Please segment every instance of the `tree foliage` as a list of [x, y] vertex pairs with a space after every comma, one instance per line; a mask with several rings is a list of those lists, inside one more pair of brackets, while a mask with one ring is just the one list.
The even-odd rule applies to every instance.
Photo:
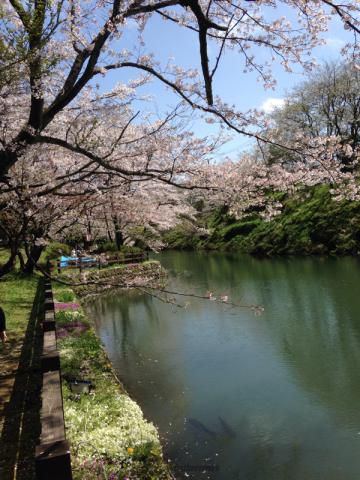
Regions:
[[[272, 113], [273, 130], [278, 143], [289, 143], [300, 136], [305, 136], [313, 139], [320, 137], [337, 137], [343, 145], [348, 145], [355, 152], [360, 143], [360, 71], [350, 65], [342, 63], [326, 63], [318, 70], [310, 75], [308, 79], [290, 92], [283, 107], [276, 110]], [[270, 146], [268, 162], [294, 160], [295, 157], [290, 155], [283, 148]], [[351, 158], [342, 156], [340, 160], [347, 164]]]
[[[30, 2], [23, 0], [6, 0], [1, 12], [4, 19], [1, 28], [1, 51], [5, 53], [3, 71], [13, 63], [5, 58], [12, 51], [21, 66], [22, 80], [28, 95], [22, 112], [16, 107], [17, 122], [3, 139], [0, 154], [0, 176], [5, 175], [31, 145], [43, 143], [58, 145], [93, 159], [92, 150], [66, 139], [66, 114], [84, 108], [84, 103], [96, 104], [101, 95], [88, 93], [94, 86], [94, 79], [111, 71], [139, 71], [143, 76], [140, 82], [155, 79], [174, 91], [181, 101], [188, 106], [210, 114], [238, 132], [254, 135], [248, 127], [254, 121], [254, 113], [245, 114], [222, 102], [213, 92], [214, 79], [225, 49], [237, 49], [244, 70], [256, 70], [266, 86], [272, 86], [274, 81], [269, 64], [260, 61], [259, 48], [266, 50], [269, 58], [278, 59], [288, 71], [294, 62], [306, 68], [312, 67], [307, 55], [321, 41], [320, 34], [327, 30], [332, 15], [337, 15], [356, 37], [359, 32], [359, 6], [357, 0], [339, 3], [326, 0], [289, 0], [251, 2], [223, 0], [159, 0], [151, 1], [113, 0], [109, 2], [102, 0], [41, 0]], [[178, 27], [184, 28], [197, 35], [201, 74], [171, 63], [163, 68], [159, 59], [147, 51], [141, 35], [154, 15], [158, 15]], [[131, 50], [121, 48], [121, 39], [130, 19], [137, 25], [139, 36]], [[272, 20], [271, 9], [280, 6], [292, 8], [297, 16], [293, 22], [282, 16]], [[214, 43], [217, 53], [212, 59], [208, 47], [209, 42]], [[115, 88], [106, 98], [117, 99], [120, 90]], [[102, 161], [104, 157], [96, 155], [96, 161]], [[50, 127], [55, 124], [56, 134]], [[358, 46], [355, 37], [354, 50]]]
[[[272, 64], [278, 62], [289, 72], [295, 63], [307, 70], [312, 69], [311, 50], [323, 42], [322, 37], [333, 17], [339, 18], [352, 35], [346, 50], [350, 64], [357, 67], [360, 4], [356, 0], [339, 3], [326, 0], [131, 0], [4, 0], [0, 9], [0, 227], [11, 248], [10, 269], [18, 255], [25, 269], [31, 270], [49, 238], [62, 239], [67, 232], [93, 239], [106, 235], [119, 245], [141, 227], [147, 235], [168, 229], [184, 216], [191, 220], [194, 209], [185, 192], [196, 192], [197, 201], [226, 206], [238, 217], [254, 207], [270, 218], [280, 211], [281, 204], [269, 202], [268, 190], [291, 191], [304, 184], [330, 183], [336, 195], [358, 198], [357, 179], [338, 168], [338, 158], [342, 155], [353, 162], [356, 156], [358, 129], [350, 139], [321, 129], [316, 136], [302, 127], [302, 134], [295, 143], [275, 135], [273, 130], [263, 131], [268, 121], [263, 114], [253, 109], [246, 112], [226, 103], [217, 95], [215, 79], [226, 51], [233, 50], [244, 72], [255, 71], [266, 87], [273, 87]], [[291, 170], [280, 165], [257, 165], [250, 161], [241, 164], [228, 160], [220, 164], [213, 161], [218, 148], [226, 140], [222, 133], [213, 138], [197, 138], [188, 125], [199, 118], [273, 146], [284, 148], [301, 161]], [[174, 30], [181, 29], [196, 41], [198, 56], [192, 68], [186, 68], [151, 51], [144, 41], [144, 34], [154, 21], [168, 22]], [[142, 88], [156, 81], [172, 94], [173, 104], [165, 111], [151, 104], [142, 94]], [[119, 74], [123, 80], [105, 89], [101, 80], [111, 72]], [[130, 27], [137, 29], [131, 40], [124, 40]], [[287, 18], [279, 13], [280, 7], [292, 13]], [[23, 244], [26, 248], [27, 261], [20, 256]], [[169, 43], [177, 39], [169, 34]], [[343, 116], [341, 126], [347, 121]]]

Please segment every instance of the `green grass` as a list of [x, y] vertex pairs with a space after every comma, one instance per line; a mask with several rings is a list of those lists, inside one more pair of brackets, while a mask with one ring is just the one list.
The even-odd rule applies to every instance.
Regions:
[[26, 278], [23, 278], [16, 274], [8, 275], [3, 279], [0, 279], [0, 291], [1, 305], [5, 312], [7, 324], [7, 329], [9, 338], [21, 335], [25, 333], [35, 294], [38, 281], [38, 278], [34, 276]]
[[[10, 254], [8, 249], [3, 247], [0, 247], [0, 265], [6, 263], [9, 258]], [[17, 257], [16, 262], [16, 267], [18, 270], [19, 264], [18, 258]], [[23, 254], [26, 253], [22, 250], [21, 251]]]
[[72, 290], [64, 289], [63, 290], [57, 293], [57, 300], [60, 302], [65, 302], [63, 303], [71, 302], [73, 301], [75, 297], [73, 292]]
[[0, 248], [0, 264], [1, 264], [5, 263], [8, 258], [8, 250], [4, 248]]
[[[7, 333], [10, 341], [24, 336], [27, 326], [34, 299], [39, 277], [35, 275], [31, 276], [25, 276], [16, 271], [0, 278], [0, 304], [4, 310], [6, 317], [7, 329]], [[8, 253], [6, 249], [0, 249], [0, 263], [4, 263], [8, 257]]]

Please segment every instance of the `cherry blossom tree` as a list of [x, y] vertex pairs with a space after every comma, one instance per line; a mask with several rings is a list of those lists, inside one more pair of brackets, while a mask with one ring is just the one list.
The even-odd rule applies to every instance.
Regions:
[[[115, 104], [123, 99], [124, 92], [135, 91], [139, 85], [154, 79], [173, 91], [183, 104], [209, 117], [209, 121], [219, 121], [239, 133], [257, 137], [257, 133], [250, 127], [259, 120], [257, 111], [240, 112], [233, 106], [224, 104], [213, 89], [216, 73], [221, 66], [221, 59], [227, 49], [237, 50], [244, 70], [256, 70], [266, 86], [271, 87], [274, 82], [271, 72], [271, 62], [277, 60], [289, 71], [293, 63], [300, 64], [307, 69], [313, 65], [307, 54], [322, 41], [320, 37], [327, 29], [332, 16], [336, 15], [355, 36], [351, 52], [355, 60], [358, 53], [357, 36], [359, 32], [359, 2], [355, 0], [340, 3], [326, 0], [259, 0], [255, 1], [205, 0], [67, 0], [26, 2], [21, 0], [5, 0], [1, 8], [1, 51], [6, 53], [2, 72], [15, 63], [21, 64], [22, 75], [15, 84], [23, 93], [23, 108], [19, 108], [7, 91], [12, 86], [6, 85], [1, 107], [9, 112], [10, 123], [5, 124], [6, 134], [1, 140], [0, 163], [0, 177], [4, 177], [30, 146], [39, 144], [56, 145], [84, 156], [91, 161], [104, 162], [104, 154], [95, 154], [90, 147], [91, 128], [87, 133], [87, 148], [67, 134], [68, 119], [73, 123], [77, 112], [87, 111], [96, 122], [96, 105], [105, 98]], [[196, 36], [198, 41], [200, 72], [183, 68], [170, 62], [165, 66], [144, 46], [143, 33], [155, 15]], [[97, 79], [114, 70], [139, 72], [141, 76], [137, 80], [115, 86], [109, 93], [101, 94], [96, 90]], [[137, 26], [139, 34], [131, 49], [122, 47], [121, 42], [129, 20]], [[283, 16], [276, 18], [276, 10], [279, 6], [294, 11], [292, 22]], [[260, 61], [259, 49], [268, 50], [269, 63]], [[208, 46], [213, 43], [218, 53], [211, 55]], [[123, 175], [133, 174], [124, 168]]]
[[[298, 194], [306, 194], [308, 188], [322, 184], [329, 184], [334, 200], [360, 201], [360, 173], [357, 167], [360, 159], [360, 147], [352, 148], [350, 144], [344, 144], [343, 138], [335, 136], [318, 136], [314, 138], [308, 136], [306, 132], [302, 131], [291, 140], [291, 148], [296, 149], [298, 158], [289, 164], [285, 162], [273, 163], [259, 161], [255, 152], [243, 154], [240, 161], [226, 161], [208, 166], [201, 176], [192, 178], [193, 182], [208, 188], [196, 191], [195, 198], [202, 199], [209, 205], [213, 207], [225, 206], [231, 215], [238, 219], [255, 211], [261, 215], [265, 220], [270, 220], [281, 212], [282, 208], [281, 202], [274, 200], [274, 193]], [[352, 168], [344, 170], [343, 166], [344, 162]]]
[[[163, 247], [162, 234], [185, 218], [191, 219], [195, 222], [195, 211], [188, 201], [186, 191], [164, 184], [160, 185], [153, 181], [137, 183], [133, 182], [125, 184], [93, 198], [92, 204], [87, 206], [86, 215], [82, 214], [74, 227], [77, 235], [87, 238], [90, 242], [94, 243], [105, 238], [116, 244], [118, 249], [125, 244], [132, 244], [137, 242], [153, 250], [158, 250]], [[68, 234], [68, 228], [65, 232], [65, 239]]]
[[[3, 270], [4, 274], [13, 267], [17, 255], [21, 259], [24, 271], [31, 271], [39, 258], [44, 247], [49, 239], [65, 238], [70, 230], [75, 228], [79, 235], [95, 240], [99, 236], [104, 236], [111, 222], [119, 244], [126, 236], [134, 238], [135, 226], [152, 232], [146, 243], [155, 248], [162, 246], [158, 232], [174, 225], [179, 215], [191, 215], [192, 209], [184, 200], [183, 189], [174, 189], [174, 185], [184, 185], [188, 190], [188, 176], [193, 174], [199, 166], [199, 160], [215, 149], [217, 143], [195, 138], [191, 132], [183, 130], [180, 122], [172, 123], [173, 115], [162, 121], [144, 125], [131, 125], [126, 115], [120, 135], [114, 127], [106, 105], [97, 111], [97, 122], [91, 122], [87, 113], [82, 111], [81, 116], [77, 113], [68, 125], [68, 137], [74, 138], [74, 142], [88, 142], [88, 132], [91, 131], [92, 152], [102, 152], [112, 159], [111, 165], [88, 161], [85, 156], [57, 145], [32, 145], [24, 156], [10, 170], [10, 176], [6, 178], [1, 189], [0, 221], [3, 234], [7, 239], [11, 252], [9, 260]], [[27, 259], [26, 265], [19, 250], [25, 244]], [[108, 140], [112, 135], [114, 140], [108, 146]], [[125, 110], [120, 105], [119, 115]], [[124, 176], [125, 167], [128, 173]]]
[[[32, 158], [21, 159], [11, 170], [11, 178], [2, 190], [0, 212], [0, 229], [2, 236], [7, 242], [10, 252], [8, 261], [0, 270], [0, 275], [7, 273], [14, 268], [16, 257], [20, 260], [21, 270], [31, 274], [48, 240], [55, 238], [78, 221], [76, 215], [82, 215], [94, 200], [90, 194], [83, 193], [84, 186], [79, 183], [75, 188], [69, 184], [58, 193], [42, 187], [49, 172], [42, 172], [38, 169], [42, 163], [40, 158], [34, 152]], [[22, 248], [26, 253], [23, 257]]]
[[[322, 43], [321, 35], [326, 31], [333, 15], [339, 18], [354, 38], [343, 50], [354, 67], [358, 68], [359, 1], [355, 0], [340, 3], [322, 0], [133, 0], [39, 0], [32, 2], [21, 0], [5, 0], [0, 7], [0, 113], [0, 162], [1, 228], [12, 243], [9, 265], [10, 269], [22, 243], [26, 245], [28, 270], [32, 269], [47, 238], [55, 238], [80, 218], [80, 228], [106, 231], [108, 219], [112, 221], [118, 242], [135, 226], [142, 225], [155, 232], [173, 225], [181, 214], [191, 216], [193, 212], [184, 192], [196, 189], [216, 202], [226, 203], [238, 217], [254, 205], [260, 206], [269, 217], [281, 207], [268, 202], [270, 189], [288, 191], [301, 185], [327, 181], [340, 196], [346, 192], [357, 198], [356, 179], [339, 170], [337, 160], [340, 150], [347, 156], [349, 145], [340, 145], [337, 138], [312, 138], [308, 141], [301, 135], [290, 143], [271, 134], [265, 117], [255, 109], [245, 112], [223, 102], [214, 89], [215, 79], [226, 51], [234, 50], [245, 72], [255, 70], [266, 87], [273, 87], [275, 80], [271, 71], [272, 63], [278, 61], [289, 72], [295, 63], [307, 70], [314, 65], [309, 55], [314, 47]], [[305, 161], [290, 170], [281, 165], [267, 167], [251, 162], [212, 164], [211, 159], [224, 138], [198, 139], [185, 126], [189, 117], [197, 119], [201, 116], [208, 122], [216, 122], [233, 131], [273, 145], [278, 145], [303, 157]], [[198, 41], [198, 63], [189, 70], [153, 54], [144, 42], [144, 33], [155, 17], [170, 23], [174, 29], [181, 28]], [[174, 105], [166, 112], [150, 111], [150, 102], [141, 93], [143, 87], [154, 80], [173, 93]], [[123, 81], [104, 91], [101, 79], [114, 71], [122, 72]], [[123, 40], [130, 22], [138, 31], [131, 47]], [[293, 13], [288, 18], [277, 15], [279, 7]], [[266, 50], [269, 62], [263, 62], [260, 50]], [[351, 151], [352, 160], [357, 161], [357, 152]], [[183, 192], [173, 190], [174, 186], [183, 187]]]

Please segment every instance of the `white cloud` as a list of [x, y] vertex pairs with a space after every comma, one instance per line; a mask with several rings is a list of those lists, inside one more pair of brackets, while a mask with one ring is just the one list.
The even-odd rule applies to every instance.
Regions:
[[281, 108], [283, 107], [285, 103], [285, 99], [281, 98], [275, 98], [271, 97], [267, 99], [266, 99], [261, 106], [261, 109], [265, 111], [265, 113], [271, 113], [274, 109]]
[[337, 50], [341, 50], [345, 45], [345, 41], [339, 38], [335, 37], [330, 37], [325, 39], [326, 43], [327, 44], [323, 47], [326, 48], [326, 47], [331, 48]]

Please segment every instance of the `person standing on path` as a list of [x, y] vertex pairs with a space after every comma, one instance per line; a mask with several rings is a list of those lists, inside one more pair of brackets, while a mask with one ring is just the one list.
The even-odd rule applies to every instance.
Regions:
[[6, 330], [6, 320], [4, 311], [0, 306], [0, 339], [1, 339], [3, 344], [5, 343], [7, 339]]

